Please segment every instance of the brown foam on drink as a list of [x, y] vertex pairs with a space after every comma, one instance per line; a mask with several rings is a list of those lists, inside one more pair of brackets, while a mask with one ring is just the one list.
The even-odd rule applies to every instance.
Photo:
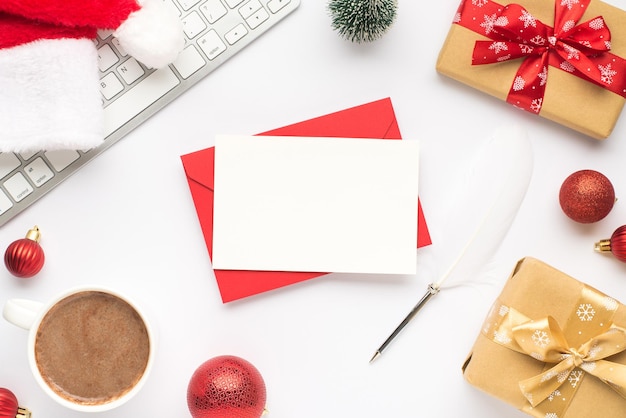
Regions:
[[57, 303], [44, 317], [39, 327], [35, 342], [35, 357], [40, 373], [49, 386], [62, 397], [79, 404], [102, 404], [110, 402], [120, 397], [132, 389], [144, 374], [149, 358], [150, 342], [145, 324], [135, 309], [126, 302], [112, 295], [96, 291], [85, 291], [70, 296]]

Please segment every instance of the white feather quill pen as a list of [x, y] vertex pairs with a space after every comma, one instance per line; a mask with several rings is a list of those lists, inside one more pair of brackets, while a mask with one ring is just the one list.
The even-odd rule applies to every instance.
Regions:
[[533, 165], [533, 154], [526, 132], [520, 127], [500, 127], [486, 142], [471, 165], [469, 172], [461, 177], [460, 193], [455, 196], [444, 219], [444, 224], [439, 237], [441, 244], [434, 255], [437, 264], [447, 268], [436, 281], [430, 284], [425, 294], [388, 338], [375, 353], [370, 362], [377, 358], [387, 346], [418, 312], [428, 300], [442, 289], [460, 285], [476, 279], [502, 242], [512, 223], [524, 198], [532, 175]]

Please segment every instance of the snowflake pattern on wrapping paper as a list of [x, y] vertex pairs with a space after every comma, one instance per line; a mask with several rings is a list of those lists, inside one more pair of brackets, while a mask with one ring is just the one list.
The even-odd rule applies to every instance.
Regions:
[[522, 53], [530, 55], [534, 51], [534, 47], [529, 45], [524, 44], [520, 44], [519, 46]]
[[528, 28], [529, 26], [536, 27], [536, 18], [530, 14], [530, 13], [525, 10], [522, 10], [522, 15], [518, 19], [524, 23], [524, 28]]
[[457, 12], [457, 14], [456, 12], [453, 19], [453, 23], [459, 23], [461, 20], [461, 13]]
[[484, 15], [484, 21], [479, 25], [485, 30], [485, 34], [488, 35], [493, 32], [495, 27], [499, 26], [504, 27], [508, 25], [508, 18], [503, 16], [498, 17], [495, 13], [490, 16], [488, 15]]
[[509, 311], [509, 307], [505, 306], [506, 305], [501, 305], [499, 309], [498, 314], [502, 317], [504, 317]]
[[601, 65], [598, 65], [598, 69], [600, 70], [601, 74], [601, 81], [605, 83], [606, 84], [612, 84], [613, 80], [613, 77], [619, 73], [611, 68], [611, 63], [609, 63], [605, 66]]
[[600, 30], [604, 28], [604, 20], [600, 17], [596, 18], [589, 22], [589, 27], [595, 30]]
[[479, 7], [481, 7], [487, 4], [489, 0], [472, 0], [472, 5]]
[[538, 46], [543, 46], [546, 44], [547, 40], [543, 37], [539, 35], [537, 35], [531, 39], [530, 42]]
[[542, 105], [542, 98], [535, 98], [537, 99], [533, 99], [531, 103], [530, 108], [533, 112], [538, 113], [540, 112]]
[[553, 371], [548, 371], [541, 379], [541, 381], [542, 383], [548, 381], [557, 376], [557, 373]]
[[567, 72], [572, 73], [575, 71], [575, 67], [570, 63], [566, 61], [562, 61], [559, 67], [563, 70]]
[[514, 91], [519, 91], [524, 89], [526, 83], [522, 76], [517, 76], [514, 81], [513, 87]]
[[552, 413], [547, 413], [545, 416], [545, 418], [558, 418], [558, 415], [556, 413], [550, 412]]
[[567, 10], [572, 10], [573, 6], [579, 3], [579, 0], [561, 0], [561, 6], [565, 6], [569, 9]]
[[568, 380], [572, 387], [575, 388], [579, 384], [581, 380], [583, 375], [583, 371], [581, 370], [573, 370], [569, 375]]
[[580, 51], [577, 49], [567, 44], [563, 44], [563, 48], [568, 55], [567, 59], [570, 60], [574, 59], [578, 61], [579, 59], [580, 61]]
[[544, 348], [549, 344], [550, 344], [550, 339], [547, 332], [538, 330], [536, 330], [531, 337], [535, 345], [539, 347]]
[[546, 66], [544, 66], [542, 70], [538, 75], [538, 76], [540, 79], [540, 86], [542, 86], [546, 85], [548, 76], [548, 70]]
[[494, 333], [494, 340], [499, 343], [505, 345], [509, 344], [511, 342], [511, 338], [505, 333], [496, 331]]
[[541, 362], [545, 362], [545, 358], [544, 355], [541, 354], [536, 352], [533, 352], [529, 354], [530, 356], [531, 357]]
[[563, 32], [567, 32], [575, 27], [576, 23], [574, 20], [568, 20], [563, 24], [562, 29]]
[[599, 353], [601, 353], [603, 349], [602, 348], [600, 345], [596, 344], [590, 348], [590, 349], [588, 353], [588, 358], [592, 359], [597, 357]]
[[508, 51], [508, 47], [505, 42], [493, 42], [489, 47], [489, 49], [495, 52], [495, 54], [498, 54], [503, 51]]
[[501, 56], [496, 59], [498, 62], [502, 62], [507, 61], [511, 59], [511, 55], [510, 54], [506, 54], [508, 55]]
[[551, 402], [557, 397], [561, 396], [561, 392], [557, 389], [551, 393], [548, 397], [549, 401]]
[[564, 370], [557, 375], [557, 380], [559, 383], [563, 383], [568, 378], [570, 374], [569, 371], [565, 370]]
[[597, 364], [595, 361], [590, 361], [592, 362], [583, 362], [580, 366], [580, 368], [587, 372], [591, 372], [596, 368]]
[[591, 321], [595, 315], [596, 311], [594, 309], [592, 305], [587, 303], [588, 304], [580, 304], [576, 312], [577, 315], [582, 322]]
[[617, 310], [618, 306], [618, 302], [614, 299], [608, 296], [603, 299], [603, 305], [605, 309], [609, 311], [613, 311]]

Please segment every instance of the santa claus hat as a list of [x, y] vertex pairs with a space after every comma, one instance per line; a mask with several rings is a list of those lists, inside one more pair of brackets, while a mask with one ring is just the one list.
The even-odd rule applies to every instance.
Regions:
[[89, 149], [99, 145], [103, 139], [103, 119], [102, 100], [99, 87], [98, 58], [94, 40], [98, 29], [111, 29], [126, 52], [149, 67], [159, 68], [175, 60], [184, 44], [183, 31], [177, 15], [160, 0], [1, 0], [0, 5], [0, 127], [0, 152], [17, 152], [62, 149]]

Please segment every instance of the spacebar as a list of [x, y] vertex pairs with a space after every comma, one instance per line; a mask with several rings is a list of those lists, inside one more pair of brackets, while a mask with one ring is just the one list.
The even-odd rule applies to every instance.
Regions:
[[180, 83], [176, 76], [169, 67], [165, 67], [156, 71], [151, 74], [104, 109], [105, 137], [108, 136], [157, 100]]

